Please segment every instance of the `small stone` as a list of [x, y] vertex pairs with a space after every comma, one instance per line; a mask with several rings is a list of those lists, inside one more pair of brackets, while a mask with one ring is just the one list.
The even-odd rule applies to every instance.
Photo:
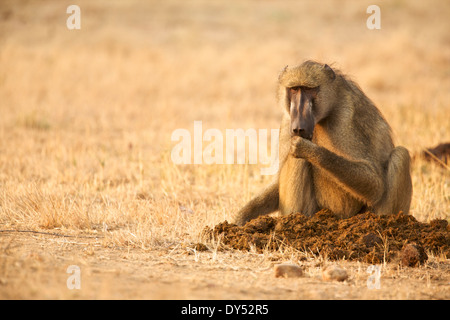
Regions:
[[297, 265], [293, 264], [276, 264], [274, 268], [274, 273], [275, 277], [279, 277], [292, 278], [300, 277], [304, 274], [302, 268]]
[[339, 281], [343, 281], [347, 279], [348, 279], [348, 275], [347, 271], [339, 266], [335, 265], [325, 267], [322, 271], [322, 279], [325, 281], [335, 281], [333, 280]]
[[199, 242], [200, 243], [196, 243], [194, 246], [194, 249], [197, 251], [208, 251], [208, 247], [204, 244]]

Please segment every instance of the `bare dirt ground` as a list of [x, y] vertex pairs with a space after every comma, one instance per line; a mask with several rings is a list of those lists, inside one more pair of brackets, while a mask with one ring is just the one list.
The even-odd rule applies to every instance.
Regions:
[[[450, 299], [450, 262], [432, 256], [422, 267], [412, 268], [389, 264], [381, 265], [380, 289], [368, 288], [368, 278], [372, 273], [367, 270], [369, 264], [345, 261], [336, 262], [311, 259], [296, 261], [304, 270], [304, 276], [299, 278], [274, 278], [273, 265], [286, 261], [286, 254], [271, 254], [245, 253], [233, 251], [220, 251], [196, 252], [191, 248], [178, 245], [151, 250], [103, 247], [102, 239], [84, 238], [91, 235], [80, 235], [68, 238], [57, 236], [38, 234], [6, 233], [1, 236], [0, 298], [5, 299], [224, 299]], [[349, 277], [345, 282], [327, 282], [322, 280], [322, 270], [325, 264], [338, 264], [348, 271]], [[66, 282], [71, 274], [66, 271], [70, 265], [79, 265], [81, 273], [81, 288], [69, 290]]]
[[[68, 3], [61, 1], [29, 1], [3, 0], [0, 6], [0, 299], [450, 299], [450, 261], [446, 255], [427, 249], [428, 261], [412, 269], [378, 255], [401, 245], [381, 232], [370, 238], [384, 250], [376, 253], [377, 260], [354, 261], [343, 251], [335, 257], [310, 251], [320, 243], [296, 248], [287, 244], [271, 249], [249, 245], [246, 251], [224, 248], [219, 240], [204, 241], [202, 231], [226, 221], [273, 178], [260, 173], [265, 164], [218, 164], [176, 165], [171, 158], [173, 132], [182, 127], [193, 134], [193, 121], [202, 121], [204, 133], [206, 129], [278, 129], [281, 113], [276, 100], [276, 81], [281, 68], [310, 59], [326, 62], [350, 75], [379, 108], [392, 127], [396, 144], [405, 146], [415, 156], [425, 149], [450, 142], [450, 37], [450, 4], [442, 0], [381, 2], [381, 30], [370, 30], [366, 27], [368, 0], [314, 1], [130, 1], [76, 1], [81, 9], [81, 30], [69, 30], [66, 25]], [[450, 177], [448, 164], [430, 162], [416, 156], [411, 168], [414, 191], [410, 214], [421, 224], [439, 219], [450, 221]], [[291, 279], [274, 277], [274, 265], [285, 262], [299, 265], [305, 271], [302, 277]], [[329, 265], [340, 265], [350, 275], [344, 282], [322, 280], [322, 270]], [[69, 289], [72, 273], [66, 273], [70, 265], [79, 267], [81, 289]], [[380, 268], [380, 289], [369, 289], [371, 275], [372, 264]], [[204, 138], [203, 149], [210, 144]]]

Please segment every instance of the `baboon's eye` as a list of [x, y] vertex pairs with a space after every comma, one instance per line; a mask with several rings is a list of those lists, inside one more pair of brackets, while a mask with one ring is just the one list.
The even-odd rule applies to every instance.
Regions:
[[302, 92], [305, 92], [307, 94], [312, 98], [310, 99], [315, 99], [319, 91], [319, 87], [304, 87], [303, 89], [302, 87]]
[[298, 87], [291, 87], [290, 89], [291, 93], [296, 93], [300, 90], [300, 86], [296, 86]]

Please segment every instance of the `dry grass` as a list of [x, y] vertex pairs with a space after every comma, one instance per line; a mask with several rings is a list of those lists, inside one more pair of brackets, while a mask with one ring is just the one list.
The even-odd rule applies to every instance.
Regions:
[[[65, 26], [67, 2], [42, 1], [23, 4], [16, 1], [3, 1], [0, 12], [0, 229], [44, 230], [73, 233], [84, 232], [104, 235], [103, 246], [156, 249], [196, 242], [203, 227], [224, 221], [269, 181], [271, 177], [260, 176], [260, 165], [174, 165], [170, 158], [172, 131], [178, 128], [193, 130], [193, 120], [203, 120], [203, 132], [209, 128], [278, 128], [281, 112], [276, 106], [275, 89], [278, 72], [287, 64], [292, 65], [309, 58], [332, 63], [352, 76], [379, 107], [393, 128], [396, 143], [406, 146], [412, 153], [450, 139], [450, 39], [448, 34], [450, 7], [446, 2], [394, 1], [381, 4], [382, 29], [370, 32], [365, 26], [368, 1], [327, 1], [318, 7], [314, 1], [297, 2], [249, 1], [163, 1], [105, 1], [78, 1], [82, 14], [82, 30], [70, 31]], [[412, 167], [414, 191], [411, 213], [423, 222], [436, 217], [450, 219], [450, 175], [446, 169], [418, 160]]]

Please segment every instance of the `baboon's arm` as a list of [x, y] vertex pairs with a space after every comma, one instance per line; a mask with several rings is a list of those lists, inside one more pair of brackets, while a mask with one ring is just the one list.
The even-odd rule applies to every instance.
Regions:
[[381, 199], [384, 191], [384, 186], [382, 174], [376, 165], [367, 160], [351, 160], [338, 155], [323, 147], [319, 146], [308, 140], [298, 137], [293, 137], [291, 141], [291, 154], [295, 157], [304, 159], [308, 161], [312, 164], [326, 171], [329, 175], [333, 179], [346, 190], [358, 198], [364, 200], [368, 205], [373, 205]]
[[279, 188], [278, 179], [271, 184], [267, 187], [259, 194], [251, 200], [235, 215], [234, 219], [234, 223], [241, 226], [245, 224], [248, 221], [257, 217], [261, 215], [265, 215], [278, 210], [279, 204]]

